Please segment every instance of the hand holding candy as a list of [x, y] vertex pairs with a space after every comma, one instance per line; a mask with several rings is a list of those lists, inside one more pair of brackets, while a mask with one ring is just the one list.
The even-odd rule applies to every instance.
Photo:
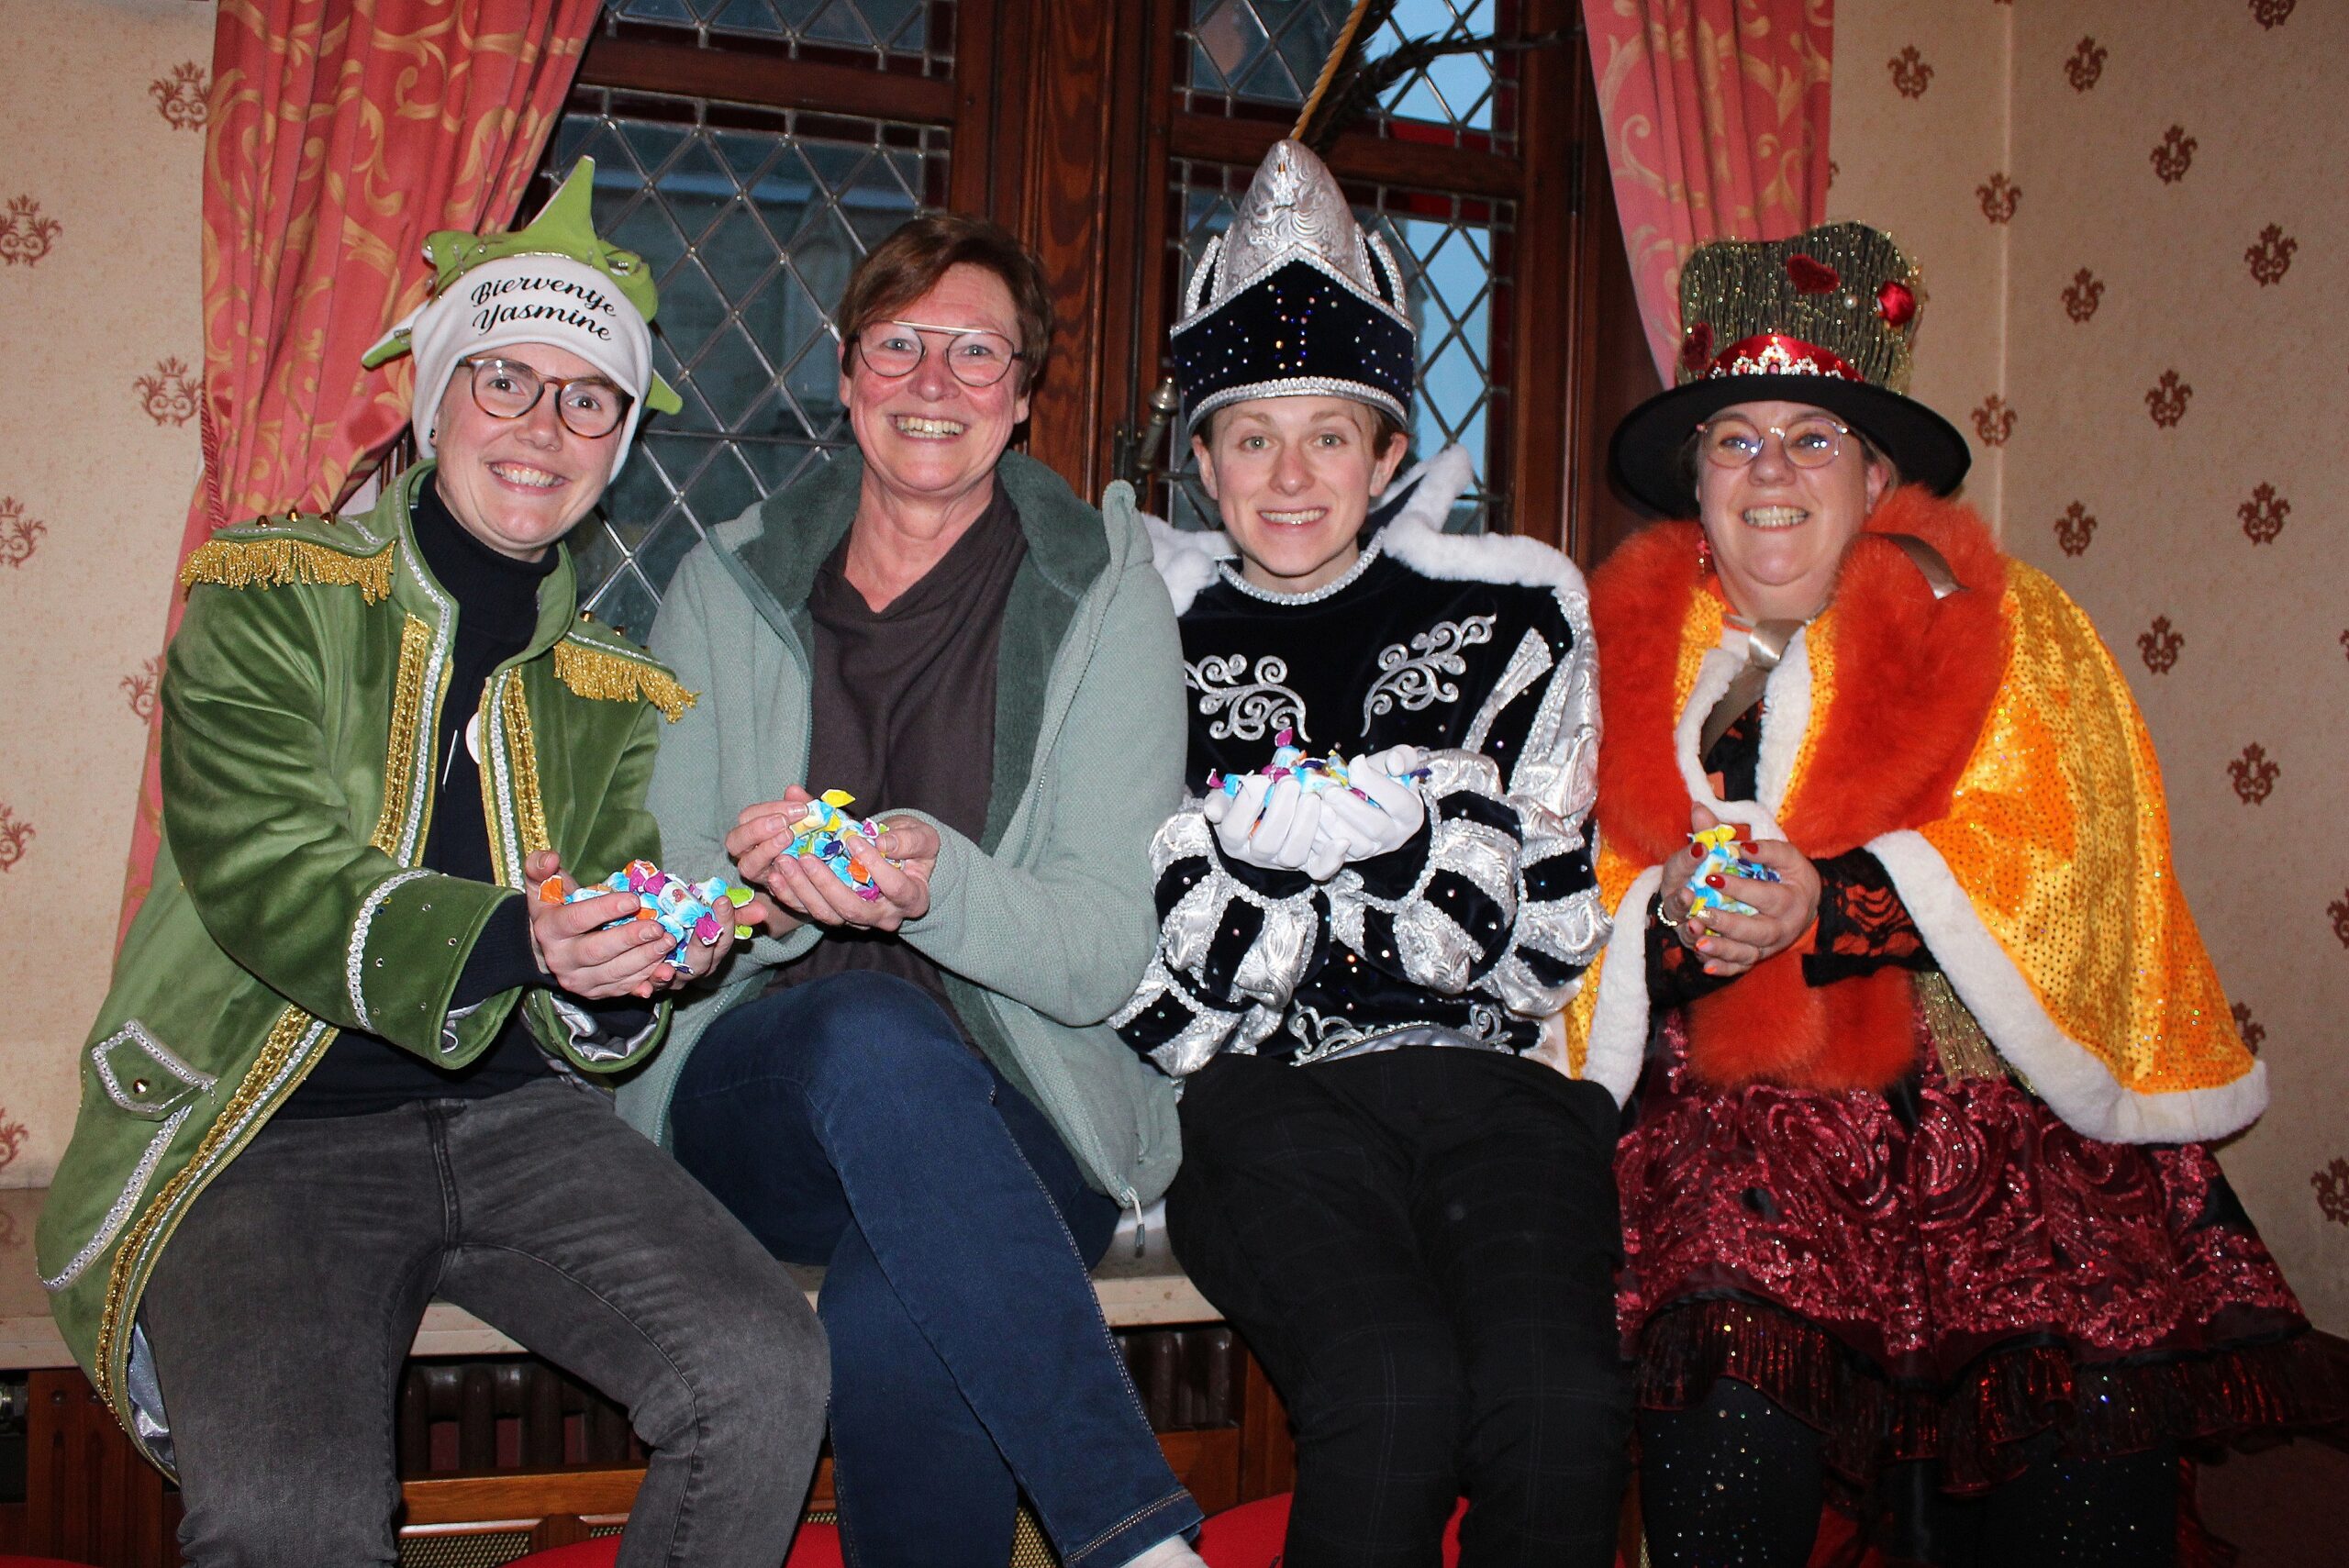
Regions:
[[1227, 856], [1266, 867], [1304, 871], [1315, 881], [1326, 881], [1343, 862], [1397, 848], [1418, 831], [1425, 819], [1424, 805], [1411, 783], [1424, 774], [1424, 759], [1416, 748], [1401, 747], [1352, 761], [1307, 755], [1294, 742], [1294, 731], [1280, 730], [1272, 762], [1256, 774], [1210, 774], [1203, 810]]
[[[1702, 955], [1707, 974], [1735, 976], [1800, 942], [1816, 920], [1821, 889], [1818, 868], [1792, 844], [1775, 840], [1743, 842], [1742, 857], [1732, 851], [1730, 856], [1766, 875], [1701, 869], [1718, 841], [1725, 849], [1738, 841], [1743, 830], [1733, 824], [1723, 824], [1701, 805], [1693, 807], [1691, 847], [1666, 862], [1659, 917], [1675, 926], [1680, 940]], [[1745, 875], [1736, 888], [1743, 898], [1723, 897], [1731, 874]], [[1718, 898], [1709, 907], [1698, 906], [1695, 895], [1701, 891]], [[1723, 887], [1708, 886], [1708, 876], [1720, 875]], [[1731, 906], [1743, 904], [1743, 914]]]
[[1775, 883], [1781, 880], [1777, 873], [1759, 861], [1742, 857], [1738, 849], [1740, 834], [1734, 825], [1719, 824], [1690, 835], [1690, 842], [1698, 858], [1686, 882], [1692, 913], [1706, 914], [1719, 910], [1750, 917], [1759, 911], [1727, 890], [1730, 878]]
[[802, 859], [818, 861], [826, 865], [844, 886], [867, 902], [882, 896], [874, 884], [873, 862], [881, 858], [877, 842], [884, 829], [871, 820], [859, 821], [847, 817], [840, 808], [853, 803], [854, 795], [836, 788], [808, 801], [801, 816], [785, 828], [791, 837], [782, 852]]
[[751, 936], [751, 928], [734, 924], [733, 909], [751, 904], [754, 895], [747, 888], [734, 886], [719, 877], [698, 884], [683, 883], [645, 861], [636, 859], [601, 884], [565, 890], [563, 877], [554, 875], [542, 882], [538, 894], [544, 904], [571, 903], [612, 893], [633, 895], [639, 902], [634, 914], [608, 923], [614, 927], [629, 920], [655, 922], [674, 943], [665, 962], [690, 973], [689, 955], [691, 945], [716, 946], [729, 929], [737, 940]]
[[555, 902], [547, 902], [543, 892], [526, 905], [531, 946], [540, 966], [565, 994], [583, 1000], [607, 1000], [633, 995], [643, 999], [690, 976], [670, 962], [674, 942], [659, 923], [635, 919], [636, 898], [601, 886], [585, 890], [573, 901], [565, 897], [578, 887], [564, 873], [559, 855], [542, 849], [525, 856], [525, 881], [556, 889]]
[[1341, 766], [1346, 787], [1327, 790], [1314, 856], [1306, 866], [1309, 873], [1325, 865], [1317, 881], [1332, 874], [1341, 863], [1369, 859], [1399, 849], [1419, 832], [1426, 822], [1426, 806], [1415, 783], [1427, 776], [1426, 755], [1416, 746], [1396, 746], [1379, 753], [1356, 756]]

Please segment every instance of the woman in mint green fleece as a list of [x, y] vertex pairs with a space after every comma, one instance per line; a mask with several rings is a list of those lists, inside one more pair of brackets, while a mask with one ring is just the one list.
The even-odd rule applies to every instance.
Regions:
[[[947, 214], [909, 223], [867, 257], [844, 297], [841, 389], [860, 452], [838, 458], [717, 532], [681, 564], [652, 632], [652, 648], [701, 698], [663, 738], [650, 796], [674, 864], [734, 864], [789, 912], [735, 955], [713, 993], [680, 1009], [667, 1051], [621, 1094], [624, 1114], [665, 1145], [780, 1258], [828, 1266], [819, 1308], [833, 1355], [832, 1432], [844, 1529], [859, 1563], [1001, 1568], [1020, 1491], [1070, 1568], [1196, 1564], [1182, 1538], [1200, 1518], [1152, 1437], [1086, 1279], [1117, 1219], [1159, 1196], [1180, 1157], [1172, 1089], [1103, 1023], [1131, 995], [1156, 941], [1149, 840], [1177, 798], [1184, 731], [1181, 664], [1171, 607], [1124, 485], [1096, 512], [1043, 466], [1004, 450], [1049, 345], [1050, 301], [1034, 260], [995, 226]], [[810, 792], [847, 788], [888, 828], [871, 903], [774, 849], [778, 832]]]

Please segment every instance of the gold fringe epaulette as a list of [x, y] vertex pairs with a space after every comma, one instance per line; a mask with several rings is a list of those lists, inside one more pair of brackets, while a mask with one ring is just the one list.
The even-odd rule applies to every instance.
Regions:
[[619, 701], [646, 700], [661, 711], [667, 721], [674, 723], [699, 698], [658, 664], [568, 637], [556, 644], [552, 651], [554, 674], [573, 693], [586, 698]]
[[237, 588], [301, 584], [356, 586], [370, 605], [384, 599], [392, 589], [395, 552], [387, 544], [369, 556], [357, 556], [303, 538], [217, 538], [195, 550], [181, 571], [183, 587], [209, 584]]

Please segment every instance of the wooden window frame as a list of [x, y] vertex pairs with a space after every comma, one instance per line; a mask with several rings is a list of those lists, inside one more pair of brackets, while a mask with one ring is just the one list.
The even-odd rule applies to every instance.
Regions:
[[[1174, 307], [1164, 284], [1171, 169], [1180, 160], [1252, 166], [1285, 129], [1275, 120], [1178, 111], [1175, 75], [1189, 0], [955, 0], [952, 77], [879, 68], [803, 49], [796, 54], [751, 44], [708, 47], [620, 27], [599, 31], [584, 52], [578, 83], [946, 127], [950, 130], [949, 206], [1000, 221], [1037, 250], [1052, 287], [1060, 318], [1052, 362], [1036, 394], [1026, 449], [1090, 495], [1108, 483], [1119, 427], [1137, 423], [1163, 368]], [[1576, 0], [1518, 0], [1524, 32], [1563, 31], [1573, 40], [1520, 56], [1515, 142], [1503, 151], [1361, 130], [1340, 135], [1328, 160], [1341, 181], [1458, 193], [1514, 203], [1505, 422], [1494, 432], [1488, 489], [1508, 497], [1505, 524], [1591, 562], [1633, 519], [1603, 482], [1604, 445], [1616, 417], [1656, 384], [1638, 325], [1606, 164], [1592, 76]]]

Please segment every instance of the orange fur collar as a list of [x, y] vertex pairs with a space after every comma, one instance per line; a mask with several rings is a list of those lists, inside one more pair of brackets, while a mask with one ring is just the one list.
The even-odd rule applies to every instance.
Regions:
[[[1943, 815], [1995, 697], [2007, 661], [2004, 558], [1973, 511], [1910, 486], [1885, 500], [1846, 554], [1831, 610], [1812, 633], [1831, 650], [1832, 689], [1814, 689], [1810, 758], [1775, 814], [1794, 845], [1813, 859], [1840, 854], [1894, 829], [1920, 828]], [[1602, 833], [1640, 864], [1656, 864], [1686, 843], [1692, 803], [1675, 752], [1680, 640], [1693, 593], [1718, 591], [1699, 575], [1696, 524], [1658, 524], [1626, 543], [1593, 575], [1591, 606], [1599, 658], [1603, 730], [1598, 808]], [[1814, 1088], [1884, 1087], [1908, 1070], [1914, 1054], [1907, 976], [1898, 970], [1813, 989], [1801, 978], [1798, 950], [1789, 950], [1691, 1008], [1692, 1059], [1704, 1078], [1723, 1084], [1765, 1081]], [[1920, 572], [1895, 545], [1868, 536], [1906, 532], [1925, 539], [1943, 554], [1966, 591], [1936, 602]]]

